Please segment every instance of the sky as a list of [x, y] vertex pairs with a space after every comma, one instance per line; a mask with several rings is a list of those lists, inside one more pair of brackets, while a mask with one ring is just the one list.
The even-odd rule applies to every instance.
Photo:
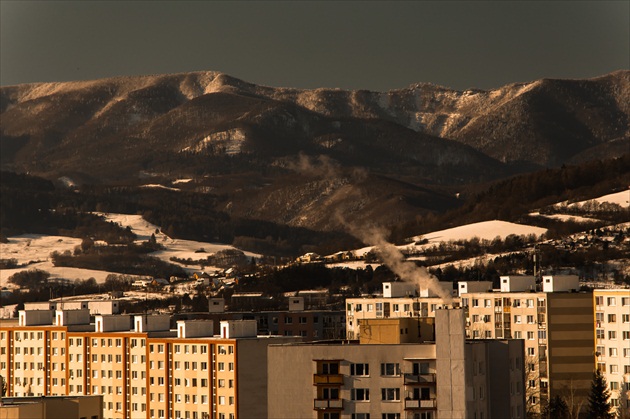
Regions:
[[116, 76], [173, 73], [196, 71], [220, 71], [253, 83], [276, 87], [361, 89], [384, 91], [424, 82], [437, 84], [461, 90], [472, 88], [488, 89], [515, 82], [526, 82], [542, 78], [589, 78], [630, 67], [630, 1], [508, 1], [219, 1], [56, 1], [0, 0], [0, 86], [37, 82], [84, 80]]

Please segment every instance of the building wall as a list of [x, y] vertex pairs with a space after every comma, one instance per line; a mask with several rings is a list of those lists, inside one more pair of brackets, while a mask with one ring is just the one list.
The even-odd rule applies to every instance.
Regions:
[[[391, 298], [379, 297], [374, 298], [354, 298], [346, 299], [346, 329], [347, 339], [360, 339], [360, 320], [367, 319], [399, 318], [412, 317], [435, 317], [435, 312], [437, 308], [442, 306], [446, 303], [441, 298], [431, 297], [422, 298], [398, 297]], [[457, 306], [461, 303], [459, 298], [453, 298], [450, 304]]]
[[[505, 374], [510, 368], [522, 365], [523, 344], [517, 341], [479, 341], [466, 344], [464, 338], [464, 310], [436, 310], [436, 343], [378, 344], [338, 343], [315, 343], [295, 345], [270, 345], [268, 351], [269, 418], [324, 418], [326, 414], [338, 414], [344, 418], [365, 413], [377, 418], [386, 413], [398, 414], [407, 419], [422, 414], [432, 419], [445, 418], [449, 419], [479, 417], [491, 418], [524, 417], [524, 393], [505, 396], [506, 390], [496, 396], [489, 390], [491, 383], [494, 389], [516, 389], [516, 382], [523, 388], [523, 368]], [[397, 330], [405, 320], [380, 320], [386, 330], [393, 322]], [[382, 333], [381, 337], [397, 341], [399, 337]], [[367, 391], [370, 400], [358, 400], [365, 397]], [[383, 400], [384, 393], [386, 399], [391, 396], [395, 400]], [[380, 321], [369, 321], [374, 326]]]
[[[266, 415], [266, 345], [275, 342], [295, 342], [301, 338], [263, 337], [246, 337], [234, 339], [224, 339], [213, 337], [177, 338], [175, 331], [162, 331], [143, 333], [132, 331], [119, 331], [107, 333], [68, 331], [68, 327], [46, 326], [0, 328], [2, 354], [0, 360], [5, 365], [9, 396], [20, 396], [26, 393], [36, 395], [103, 395], [102, 413], [105, 419], [178, 418], [202, 419], [209, 414], [219, 419], [255, 418]], [[239, 380], [248, 381], [239, 385]]]
[[563, 396], [571, 392], [577, 397], [587, 397], [589, 392], [594, 370], [594, 362], [593, 349], [594, 345], [593, 324], [593, 298], [591, 293], [548, 293], [547, 302], [548, 342], [548, 365], [550, 398], [557, 394]]
[[611, 393], [610, 402], [616, 409], [619, 405], [626, 410], [626, 415], [630, 417], [630, 289], [614, 290], [595, 289], [593, 293], [595, 312], [595, 351], [597, 368], [601, 371], [608, 384], [609, 389]]

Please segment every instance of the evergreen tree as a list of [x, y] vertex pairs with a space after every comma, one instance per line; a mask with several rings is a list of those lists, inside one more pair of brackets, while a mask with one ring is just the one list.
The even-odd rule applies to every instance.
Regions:
[[569, 416], [569, 411], [567, 403], [558, 395], [555, 395], [549, 402], [545, 408], [542, 417], [544, 418], [563, 419], [567, 419]]
[[588, 417], [592, 419], [613, 419], [616, 415], [611, 412], [611, 407], [608, 401], [610, 396], [610, 392], [607, 387], [607, 383], [599, 369], [595, 372], [591, 386], [591, 390], [589, 396], [589, 404]]

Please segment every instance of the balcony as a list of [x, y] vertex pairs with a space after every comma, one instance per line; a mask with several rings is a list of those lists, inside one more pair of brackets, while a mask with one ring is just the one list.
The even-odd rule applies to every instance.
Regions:
[[426, 399], [422, 400], [418, 399], [405, 399], [405, 410], [426, 409], [436, 409], [437, 405], [436, 399]]
[[423, 374], [412, 374], [404, 373], [404, 384], [407, 385], [422, 384], [431, 383], [435, 383], [436, 379], [436, 375], [431, 373]]
[[343, 410], [343, 399], [314, 399], [314, 410]]
[[314, 374], [313, 379], [313, 385], [329, 385], [331, 384], [336, 385], [343, 385], [343, 375], [339, 374]]

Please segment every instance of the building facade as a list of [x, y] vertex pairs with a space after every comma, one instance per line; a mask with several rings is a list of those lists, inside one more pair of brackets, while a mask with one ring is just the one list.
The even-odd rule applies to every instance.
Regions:
[[460, 309], [437, 309], [435, 319], [420, 319], [426, 337], [420, 339], [412, 332], [414, 319], [367, 320], [363, 323], [360, 342], [350, 341], [277, 345], [269, 345], [269, 387], [275, 390], [269, 393], [269, 417], [274, 419], [313, 418], [335, 419], [340, 418], [364, 419], [373, 418], [397, 419], [518, 418], [525, 418], [524, 403], [523, 343], [517, 340], [465, 341], [464, 312]]
[[602, 373], [607, 382], [611, 394], [610, 403], [615, 409], [625, 410], [626, 417], [630, 417], [630, 289], [596, 289], [593, 293], [595, 312], [595, 352], [597, 367]]
[[101, 395], [103, 399], [103, 418], [120, 419], [201, 419], [205, 418], [228, 419], [265, 417], [267, 410], [267, 347], [270, 343], [300, 341], [298, 337], [257, 336], [255, 320], [220, 322], [220, 335], [214, 335], [212, 321], [178, 321], [174, 330], [170, 328], [169, 316], [154, 315], [119, 315], [97, 316], [91, 324], [88, 309], [67, 311], [53, 310], [21, 311], [18, 324], [13, 325], [3, 322], [0, 331], [0, 365], [5, 373], [8, 396], [50, 396]]
[[[434, 317], [437, 309], [447, 304], [457, 308], [460, 304], [459, 296], [445, 301], [429, 290], [417, 290], [415, 285], [402, 282], [383, 283], [383, 295], [366, 298], [346, 298], [346, 339], [360, 339], [360, 324], [362, 320], [375, 319], [417, 317]], [[446, 283], [445, 288], [452, 288], [452, 283]]]

